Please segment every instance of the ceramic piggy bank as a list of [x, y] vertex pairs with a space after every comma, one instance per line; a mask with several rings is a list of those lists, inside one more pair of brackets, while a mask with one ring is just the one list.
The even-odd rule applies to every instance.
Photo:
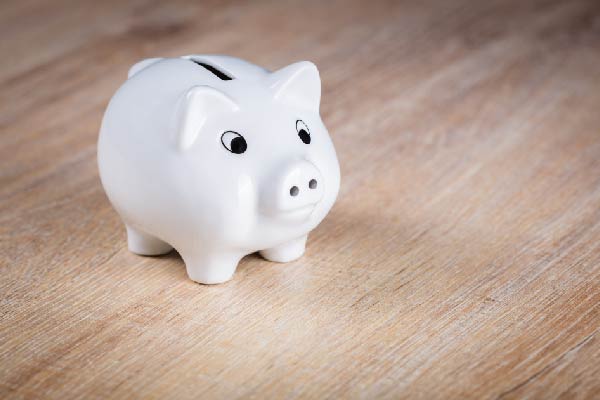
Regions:
[[273, 72], [236, 58], [212, 55], [194, 55], [177, 58], [147, 59], [136, 64], [129, 70], [129, 77], [112, 98], [104, 115], [98, 143], [98, 161], [101, 180], [109, 199], [125, 223], [130, 251], [143, 255], [160, 255], [176, 249], [184, 260], [189, 277], [198, 283], [213, 284], [230, 280], [242, 256], [258, 251], [267, 260], [286, 262], [299, 258], [304, 252], [308, 233], [322, 221], [336, 200], [340, 182], [339, 166], [334, 148], [319, 114], [321, 83], [317, 68], [311, 62], [298, 62]]

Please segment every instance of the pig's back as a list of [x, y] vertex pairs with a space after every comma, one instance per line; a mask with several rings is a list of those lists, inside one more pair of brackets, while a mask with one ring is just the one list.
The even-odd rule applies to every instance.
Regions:
[[108, 136], [115, 145], [126, 146], [133, 140], [143, 140], [145, 146], [168, 146], [176, 125], [174, 118], [179, 100], [188, 89], [195, 85], [208, 85], [226, 91], [227, 83], [198, 63], [204, 63], [215, 67], [237, 81], [253, 82], [259, 80], [269, 72], [265, 69], [238, 58], [216, 55], [191, 55], [180, 58], [150, 59], [139, 62], [131, 68], [128, 79], [115, 94], [108, 105], [102, 124], [100, 136]]
[[145, 140], [138, 145], [157, 145], [166, 144], [171, 130], [174, 129], [173, 122], [173, 115], [179, 99], [191, 86], [211, 84], [213, 80], [211, 74], [198, 68], [191, 61], [180, 59], [165, 59], [156, 62], [131, 76], [118, 90], [110, 101], [103, 119], [100, 136], [106, 136], [125, 145], [133, 139]]

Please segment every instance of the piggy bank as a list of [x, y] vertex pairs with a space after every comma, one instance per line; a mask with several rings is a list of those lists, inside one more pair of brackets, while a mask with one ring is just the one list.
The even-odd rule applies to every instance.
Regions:
[[258, 251], [265, 259], [277, 262], [293, 261], [303, 255], [308, 233], [322, 221], [335, 201], [340, 183], [339, 166], [333, 144], [319, 114], [321, 90], [320, 76], [314, 64], [305, 61], [292, 64], [273, 72], [236, 58], [213, 55], [193, 55], [176, 58], [158, 58], [143, 60], [130, 69], [128, 78], [111, 99], [103, 119], [98, 142], [98, 162], [101, 181], [111, 203], [122, 219], [126, 228], [129, 250], [140, 255], [160, 255], [176, 249], [183, 259], [189, 277], [196, 282], [213, 284], [230, 280], [242, 256]]

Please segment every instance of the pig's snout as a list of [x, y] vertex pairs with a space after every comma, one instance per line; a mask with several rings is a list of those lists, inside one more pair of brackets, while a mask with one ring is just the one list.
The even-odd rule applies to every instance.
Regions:
[[301, 218], [308, 217], [316, 205], [323, 196], [324, 182], [321, 174], [315, 165], [306, 160], [300, 160], [289, 164], [277, 171], [274, 178], [265, 183], [265, 191], [263, 199], [263, 210], [268, 214], [276, 216], [280, 215], [283, 217], [297, 217]]

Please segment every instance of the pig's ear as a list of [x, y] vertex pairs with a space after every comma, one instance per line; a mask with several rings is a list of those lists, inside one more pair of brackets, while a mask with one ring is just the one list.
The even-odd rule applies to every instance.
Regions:
[[273, 92], [276, 100], [295, 106], [316, 111], [318, 112], [320, 104], [321, 90], [321, 82], [318, 70], [313, 63], [306, 61], [302, 61], [287, 66], [268, 75], [267, 80], [267, 84]]
[[177, 145], [180, 150], [185, 150], [191, 147], [196, 140], [202, 128], [208, 119], [223, 113], [228, 112], [235, 111], [239, 109], [238, 105], [228, 96], [218, 90], [208, 86], [194, 86], [187, 91], [182, 97], [180, 106], [178, 108], [178, 127], [176, 130], [176, 138]]

